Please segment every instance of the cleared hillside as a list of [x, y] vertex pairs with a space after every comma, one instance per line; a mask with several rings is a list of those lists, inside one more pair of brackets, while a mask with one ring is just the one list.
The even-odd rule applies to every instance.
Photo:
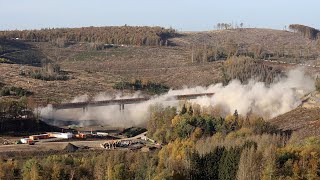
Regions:
[[[40, 43], [41, 47], [40, 51], [46, 54], [47, 58], [60, 65], [63, 70], [74, 78], [66, 81], [45, 81], [28, 77], [19, 76], [21, 65], [11, 64], [4, 64], [0, 65], [1, 77], [4, 83], [8, 85], [12, 84], [29, 90], [34, 92], [36, 98], [46, 98], [48, 97], [62, 100], [70, 99], [75, 96], [87, 94], [92, 96], [102, 92], [115, 93], [113, 86], [116, 82], [125, 81], [130, 81], [135, 79], [146, 80], [151, 82], [163, 84], [172, 88], [181, 88], [184, 86], [195, 86], [199, 85], [204, 86], [220, 81], [220, 73], [221, 63], [191, 63], [189, 56], [189, 51], [182, 48], [138, 47], [124, 47], [114, 48], [98, 51], [81, 50], [81, 46], [79, 44], [65, 48], [57, 48], [52, 46], [48, 43]], [[40, 69], [39, 67], [23, 66], [25, 71]], [[37, 42], [32, 44], [36, 46]]]
[[[45, 39], [40, 42], [36, 42], [17, 40], [9, 40], [9, 45], [0, 40], [2, 47], [12, 48], [10, 52], [2, 51], [2, 58], [18, 57], [16, 62], [0, 64], [0, 81], [7, 86], [21, 87], [34, 93], [32, 97], [39, 99], [43, 102], [54, 99], [58, 102], [67, 101], [76, 96], [87, 94], [93, 96], [102, 92], [111, 93], [118, 93], [113, 87], [116, 83], [123, 81], [128, 82], [138, 80], [162, 84], [175, 89], [185, 87], [204, 86], [223, 81], [223, 65], [224, 59], [214, 60], [208, 58], [209, 50], [205, 54], [200, 50], [198, 61], [192, 58], [195, 53], [194, 49], [201, 49], [205, 43], [209, 49], [218, 46], [228, 56], [228, 48], [232, 49], [235, 55], [246, 55], [254, 59], [264, 58], [251, 53], [259, 53], [260, 55], [264, 52], [276, 53], [281, 51], [289, 56], [272, 57], [275, 61], [284, 59], [296, 62], [298, 59], [292, 55], [298, 51], [302, 56], [297, 58], [305, 61], [308, 57], [312, 61], [311, 55], [316, 52], [316, 42], [308, 39], [297, 33], [285, 31], [266, 29], [235, 29], [231, 30], [220, 30], [205, 32], [176, 34], [174, 38], [167, 36], [169, 44], [177, 46], [139, 46], [133, 45], [123, 46], [105, 47], [99, 50], [92, 48], [92, 42], [75, 42], [60, 46], [50, 40]], [[60, 66], [61, 72], [72, 78], [65, 80], [46, 81], [39, 79], [35, 79], [29, 76], [21, 76], [21, 71], [29, 71], [36, 72], [46, 70], [48, 66], [44, 66], [43, 62], [49, 62]], [[263, 64], [263, 74], [271, 74], [275, 67], [284, 71], [287, 65], [256, 61]], [[47, 38], [48, 34], [63, 31], [63, 29], [49, 30], [37, 31], [42, 37]], [[15, 31], [2, 33], [13, 37], [17, 34], [23, 38], [26, 32]], [[243, 67], [249, 75], [253, 72], [260, 72], [261, 68], [253, 71], [256, 65], [249, 67]], [[157, 30], [165, 32], [170, 31], [162, 29], [152, 28], [148, 34], [157, 34]], [[230, 68], [230, 77], [243, 77], [234, 73], [234, 70]], [[42, 62], [42, 67], [36, 67], [33, 61]], [[28, 56], [30, 51], [34, 52], [36, 56]], [[135, 29], [132, 33], [144, 33]], [[75, 29], [74, 32], [82, 32], [82, 29]], [[134, 93], [134, 91], [128, 90], [124, 93]], [[105, 31], [98, 28], [100, 33]], [[69, 36], [67, 32], [62, 35]], [[288, 68], [294, 68], [294, 64]], [[252, 76], [244, 76], [249, 79]], [[127, 31], [129, 27], [123, 29]], [[128, 37], [132, 37], [129, 32]]]
[[271, 123], [278, 126], [280, 130], [287, 131], [291, 131], [295, 132], [297, 140], [302, 140], [306, 137], [313, 136], [320, 136], [320, 108], [304, 108], [300, 107], [270, 120]]
[[243, 29], [218, 30], [203, 32], [194, 32], [182, 33], [182, 35], [178, 37], [171, 39], [172, 43], [173, 43], [179, 46], [203, 46], [205, 45], [214, 47], [227, 49], [233, 47], [231, 46], [236, 46], [237, 50], [242, 53], [245, 52], [249, 52], [261, 54], [271, 54], [274, 56], [280, 55], [296, 57], [311, 57], [317, 55], [319, 51], [319, 46], [317, 50], [317, 45], [316, 41], [303, 37], [300, 33], [296, 33], [287, 31], [270, 29], [248, 28]]

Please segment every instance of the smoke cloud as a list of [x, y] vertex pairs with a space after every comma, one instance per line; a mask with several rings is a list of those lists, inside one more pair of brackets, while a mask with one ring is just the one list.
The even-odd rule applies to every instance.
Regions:
[[[81, 109], [52, 111], [52, 106], [48, 106], [44, 108], [40, 109], [40, 114], [43, 119], [54, 119], [53, 123], [60, 121], [70, 121], [79, 122], [80, 126], [91, 120], [97, 121], [101, 124], [123, 127], [140, 126], [145, 125], [149, 115], [148, 110], [150, 105], [160, 103], [166, 106], [173, 106], [178, 107], [179, 101], [167, 101], [171, 96], [188, 94], [203, 93], [216, 93], [211, 97], [199, 97], [190, 102], [200, 104], [201, 107], [216, 106], [222, 107], [223, 111], [223, 115], [230, 114], [237, 110], [239, 114], [245, 115], [249, 113], [254, 113], [264, 117], [266, 119], [272, 118], [276, 116], [287, 112], [297, 107], [301, 104], [301, 97], [306, 94], [314, 90], [314, 80], [310, 77], [306, 76], [302, 69], [296, 69], [288, 72], [286, 77], [281, 79], [275, 83], [270, 85], [252, 80], [247, 84], [242, 84], [237, 80], [233, 80], [227, 85], [217, 84], [206, 87], [184, 88], [180, 90], [170, 90], [167, 94], [155, 97], [142, 103], [130, 105], [125, 105], [125, 109], [121, 112], [119, 105], [100, 107], [90, 107], [85, 112]], [[92, 99], [96, 101], [114, 99], [125, 99], [143, 97], [138, 93], [131, 96], [120, 96], [122, 95], [111, 96], [107, 94], [100, 94]], [[90, 98], [86, 96], [77, 97], [71, 102], [81, 102], [86, 101]]]

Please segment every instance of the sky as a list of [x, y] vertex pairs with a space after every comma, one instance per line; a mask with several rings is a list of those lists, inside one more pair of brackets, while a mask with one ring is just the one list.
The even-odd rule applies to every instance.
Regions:
[[145, 26], [154, 26], [171, 27], [180, 31], [199, 31], [212, 30], [218, 22], [238, 24], [243, 23], [245, 27], [252, 27], [282, 29], [290, 24], [296, 23], [311, 26], [319, 29], [320, 25], [318, 19], [320, 16], [320, 0], [156, 0], [62, 0], [0, 0], [0, 30], [53, 28], [62, 27], [106, 26], [122, 25]]

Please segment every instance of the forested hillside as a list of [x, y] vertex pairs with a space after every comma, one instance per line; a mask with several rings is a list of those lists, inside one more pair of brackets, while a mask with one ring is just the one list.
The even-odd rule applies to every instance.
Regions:
[[284, 132], [277, 130], [276, 126], [264, 121], [261, 117], [252, 114], [248, 116], [242, 116], [235, 112], [225, 117], [219, 116], [219, 109], [211, 108], [203, 109], [197, 105], [184, 104], [178, 111], [174, 108], [155, 105], [150, 108], [150, 117], [148, 125], [148, 135], [163, 145], [162, 149], [148, 152], [128, 151], [94, 151], [60, 152], [55, 155], [50, 152], [37, 155], [33, 153], [17, 154], [16, 159], [10, 159], [14, 154], [3, 154], [6, 161], [0, 160], [0, 179], [49, 179], [53, 178], [60, 179], [110, 179], [114, 180], [125, 179], [231, 179], [245, 180], [250, 179], [319, 179], [319, 161], [319, 140], [314, 137], [309, 137], [299, 142], [289, 141], [291, 132]]
[[107, 44], [111, 44], [138, 45], [149, 45], [156, 46], [167, 45], [167, 39], [175, 35], [175, 31], [172, 29], [167, 29], [159, 27], [144, 27], [122, 26], [117, 27], [94, 27], [72, 28], [58, 28], [35, 30], [25, 30], [21, 31], [17, 30], [13, 31], [0, 31], [0, 38], [11, 39], [19, 39], [36, 42], [51, 42], [61, 47], [63, 47], [70, 43], [79, 42], [86, 42]]

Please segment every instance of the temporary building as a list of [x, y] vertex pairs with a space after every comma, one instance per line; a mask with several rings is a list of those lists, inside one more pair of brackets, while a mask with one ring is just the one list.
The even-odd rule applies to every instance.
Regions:
[[33, 140], [44, 139], [48, 139], [49, 137], [49, 135], [47, 134], [42, 134], [38, 135], [33, 135], [29, 136], [29, 139]]
[[23, 138], [19, 140], [21, 141], [20, 142], [24, 144], [27, 144], [29, 142], [27, 141], [31, 139], [27, 138]]
[[58, 138], [69, 139], [73, 137], [73, 134], [71, 133], [66, 133], [52, 132], [53, 133], [48, 133], [50, 137]]

